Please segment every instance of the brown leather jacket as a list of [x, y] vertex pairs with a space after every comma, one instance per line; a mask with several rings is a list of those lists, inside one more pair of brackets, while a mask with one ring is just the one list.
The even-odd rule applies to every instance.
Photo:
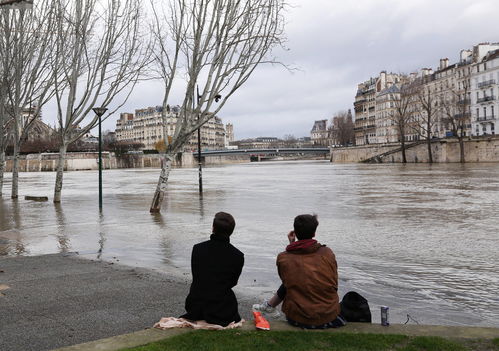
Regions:
[[339, 297], [337, 293], [338, 283], [337, 263], [333, 251], [325, 246], [317, 243], [309, 248], [280, 253], [277, 258], [278, 273], [287, 291], [283, 304], [282, 309], [286, 317], [300, 323], [310, 325], [322, 325], [335, 319], [340, 313]]

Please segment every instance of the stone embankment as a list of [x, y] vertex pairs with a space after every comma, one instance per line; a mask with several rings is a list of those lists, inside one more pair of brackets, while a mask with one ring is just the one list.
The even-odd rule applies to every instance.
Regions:
[[[373, 144], [369, 145], [351, 147], [331, 148], [331, 162], [338, 163], [349, 163], [362, 162], [372, 158], [374, 162], [383, 163], [398, 163], [402, 162], [402, 154], [400, 150], [400, 144]], [[468, 139], [464, 140], [465, 162], [499, 162], [499, 137], [495, 136]], [[455, 163], [460, 162], [460, 151], [458, 139], [442, 139], [432, 141], [432, 148], [433, 162], [438, 163]], [[412, 146], [406, 149], [406, 154], [407, 162], [412, 163], [428, 163], [428, 153], [427, 144], [420, 142], [414, 145], [408, 144]]]
[[[161, 168], [161, 157], [157, 154], [130, 154], [119, 156], [109, 152], [103, 152], [102, 156], [104, 169], [141, 168]], [[57, 169], [58, 153], [41, 153], [24, 155], [20, 157], [19, 168], [21, 172], [35, 172], [54, 171]], [[65, 163], [64, 170], [69, 171], [94, 170], [98, 169], [98, 152], [76, 152], [74, 153], [68, 153]], [[250, 162], [250, 157], [247, 155], [231, 155], [229, 156], [211, 156], [203, 157], [203, 165], [212, 165]], [[173, 164], [174, 167], [192, 167], [197, 165], [197, 160], [191, 152], [179, 153]], [[6, 164], [6, 172], [12, 171], [12, 159], [8, 157]]]

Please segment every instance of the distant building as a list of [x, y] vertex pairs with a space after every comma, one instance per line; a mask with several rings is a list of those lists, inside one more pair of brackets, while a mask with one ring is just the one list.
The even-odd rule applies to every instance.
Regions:
[[230, 144], [237, 145], [239, 149], [265, 149], [275, 147], [279, 147], [279, 142], [280, 140], [276, 137], [258, 137], [256, 138], [246, 139], [235, 141]]
[[229, 123], [227, 123], [225, 127], [226, 136], [225, 140], [225, 144], [226, 146], [230, 145], [230, 143], [234, 142], [234, 135], [233, 124]]
[[472, 135], [480, 136], [481, 135], [492, 135], [497, 134], [499, 121], [498, 117], [499, 105], [499, 49], [487, 53], [482, 59], [479, 55], [478, 60], [473, 66], [471, 77], [471, 123]]
[[[431, 68], [423, 68], [417, 72], [405, 75], [381, 72], [379, 76], [371, 78], [359, 84], [354, 102], [355, 120], [354, 128], [356, 145], [399, 142], [401, 138], [409, 142], [416, 141], [428, 138], [441, 138], [454, 136], [455, 131], [453, 125], [460, 125], [459, 133], [465, 136], [475, 136], [496, 134], [498, 120], [497, 115], [499, 107], [499, 43], [481, 43], [468, 50], [461, 50], [459, 62], [450, 65], [448, 57], [441, 59], [435, 71]], [[401, 136], [392, 118], [396, 115], [396, 106], [400, 101], [404, 87], [408, 87], [409, 103], [407, 127]], [[423, 107], [423, 95], [429, 94], [426, 100], [431, 100], [432, 114], [430, 121], [431, 130], [427, 130], [428, 113]]]
[[96, 145], [98, 146], [99, 141], [98, 137], [94, 136], [89, 132], [87, 132], [82, 136], [81, 141], [84, 143]]
[[239, 149], [257, 149], [280, 148], [287, 148], [308, 147], [312, 147], [311, 138], [309, 137], [298, 138], [290, 137], [286, 137], [282, 139], [275, 137], [258, 137], [256, 138], [252, 138], [235, 141], [230, 144]]
[[[36, 110], [35, 106], [34, 108], [26, 108], [21, 111], [21, 116], [22, 120], [21, 125], [26, 126], [27, 130], [25, 137], [25, 141], [31, 142], [41, 140], [48, 140], [52, 138], [54, 134], [55, 130], [42, 121], [42, 114], [40, 110], [37, 116], [35, 116]], [[12, 120], [6, 124], [7, 134], [12, 134], [14, 125]], [[8, 106], [5, 107], [8, 109]]]
[[[377, 114], [376, 108], [377, 104], [376, 99], [378, 95], [391, 86], [400, 82], [401, 77], [397, 74], [382, 71], [378, 77], [374, 77], [364, 82], [359, 84], [354, 104], [355, 118], [355, 123], [354, 128], [356, 145], [361, 145], [378, 143], [377, 127], [377, 119], [384, 119], [378, 122], [380, 126], [386, 127], [392, 122], [389, 122], [390, 117], [388, 113]], [[379, 107], [385, 108], [391, 105], [380, 104]], [[385, 128], [384, 132], [388, 133]], [[384, 135], [380, 137], [383, 139]]]
[[134, 114], [130, 113], [121, 113], [119, 119], [116, 124], [116, 140], [123, 141], [131, 142], [135, 140], [134, 127]]
[[329, 137], [328, 139], [329, 134], [327, 126], [328, 119], [323, 119], [325, 120], [319, 120], [315, 121], [312, 129], [310, 133], [311, 133], [311, 137], [312, 143], [313, 145], [324, 146], [329, 146]]
[[[122, 113], [116, 124], [116, 141], [137, 144], [144, 144], [143, 149], [150, 150], [155, 149], [158, 142], [163, 141], [164, 136], [164, 132], [162, 116], [163, 106], [157, 106], [140, 109], [136, 109], [135, 114], [127, 113]], [[225, 129], [221, 119], [216, 116], [212, 118], [201, 127], [201, 147], [204, 149], [223, 149], [225, 146]], [[180, 108], [176, 105], [168, 112], [166, 130], [168, 136], [173, 136]], [[194, 133], [189, 141], [185, 146], [186, 150], [197, 150], [197, 133]]]
[[379, 93], [376, 99], [376, 116], [375, 120], [376, 134], [376, 139], [377, 143], [391, 143], [399, 141], [399, 132], [395, 123], [396, 109], [396, 105], [400, 99], [400, 87], [396, 84], [394, 84], [387, 88], [386, 88]]

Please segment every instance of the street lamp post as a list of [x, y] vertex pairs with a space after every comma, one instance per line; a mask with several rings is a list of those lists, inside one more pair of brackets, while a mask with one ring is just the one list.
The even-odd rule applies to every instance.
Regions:
[[93, 108], [94, 113], [98, 116], [99, 119], [98, 124], [98, 133], [99, 135], [98, 140], [99, 148], [98, 146], [99, 168], [99, 209], [102, 210], [102, 150], [101, 129], [101, 118], [107, 110], [107, 108], [103, 107], [95, 107], [97, 108]]
[[[197, 131], [198, 139], [198, 163], [199, 185], [199, 192], [202, 196], [203, 191], [202, 174], [202, 169], [201, 148], [201, 127], [199, 127]], [[196, 85], [197, 101], [198, 106], [199, 106], [201, 97], [199, 93], [199, 87], [200, 86]], [[215, 97], [215, 102], [218, 102], [222, 97], [219, 93]], [[193, 110], [194, 108], [194, 96], [193, 98]], [[198, 121], [200, 120], [200, 116], [198, 113]]]

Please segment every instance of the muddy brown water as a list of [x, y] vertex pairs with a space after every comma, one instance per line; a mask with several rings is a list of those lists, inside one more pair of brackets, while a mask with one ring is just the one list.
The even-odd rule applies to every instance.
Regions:
[[188, 275], [192, 245], [209, 237], [213, 215], [219, 210], [233, 213], [237, 223], [232, 242], [246, 254], [245, 267], [238, 286], [238, 292], [255, 295], [255, 301], [271, 294], [280, 284], [275, 265], [276, 254], [283, 250], [295, 214], [317, 213], [320, 221], [316, 239], [332, 248], [337, 256], [340, 278], [340, 295], [350, 290], [357, 290], [369, 300], [375, 322], [379, 322], [379, 305], [389, 305], [391, 323], [404, 323], [410, 315], [409, 323], [459, 325], [499, 326], [499, 164], [338, 165], [320, 161], [268, 162], [204, 168], [204, 197], [197, 193], [197, 169], [173, 169], [162, 214], [152, 216], [148, 211], [159, 172], [154, 169], [104, 171], [104, 209], [101, 215], [98, 210], [97, 171], [65, 173], [62, 205], [56, 206], [50, 202], [24, 201], [24, 195], [52, 197], [55, 173], [22, 173], [20, 183], [21, 199], [16, 201], [9, 200], [10, 180], [8, 173], [4, 190], [5, 199], [0, 199], [0, 255], [36, 255], [77, 250], [82, 256], [166, 271], [175, 268]]

